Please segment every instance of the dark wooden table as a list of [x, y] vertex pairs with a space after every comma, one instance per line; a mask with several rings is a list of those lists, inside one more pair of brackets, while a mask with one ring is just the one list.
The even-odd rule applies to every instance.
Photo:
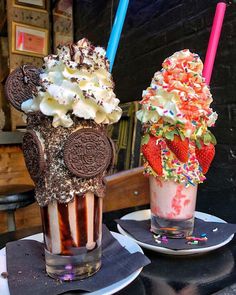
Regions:
[[[144, 249], [145, 255], [150, 259], [152, 263], [144, 268], [140, 275], [128, 286], [115, 294], [120, 295], [129, 295], [133, 294], [138, 295], [189, 295], [205, 295], [209, 294], [226, 295], [236, 294], [236, 237], [229, 244], [215, 251], [202, 255], [181, 257], [164, 255], [149, 251]], [[41, 232], [41, 227], [21, 230], [0, 235], [0, 248], [4, 247], [7, 242], [19, 239], [26, 236]], [[120, 217], [133, 210], [119, 210], [121, 211], [104, 214], [104, 221], [111, 230], [116, 230], [116, 226], [113, 220]], [[74, 292], [67, 294], [77, 294]]]

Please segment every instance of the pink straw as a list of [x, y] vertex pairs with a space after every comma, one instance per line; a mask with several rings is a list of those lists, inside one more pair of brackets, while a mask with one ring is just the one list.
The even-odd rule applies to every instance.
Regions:
[[211, 76], [218, 45], [219, 40], [221, 32], [222, 26], [226, 8], [226, 4], [220, 1], [217, 5], [215, 14], [213, 24], [209, 41], [203, 70], [203, 77], [205, 77], [206, 84], [208, 85], [210, 84]]

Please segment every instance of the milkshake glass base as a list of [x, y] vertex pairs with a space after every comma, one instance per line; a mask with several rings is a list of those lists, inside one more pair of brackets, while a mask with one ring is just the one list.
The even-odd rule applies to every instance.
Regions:
[[167, 237], [174, 238], [184, 238], [184, 237], [192, 235], [194, 224], [194, 217], [190, 218], [191, 219], [179, 220], [167, 219], [151, 214], [151, 232], [155, 234], [166, 235]]
[[197, 192], [197, 186], [192, 186], [186, 187], [185, 185], [169, 180], [166, 181], [161, 179], [150, 176], [149, 179], [150, 184], [151, 208], [151, 232], [158, 234], [165, 235], [172, 238], [183, 238], [192, 234], [194, 226], [194, 215], [196, 202]]
[[71, 256], [64, 256], [51, 253], [45, 249], [45, 253], [46, 269], [48, 275], [53, 278], [58, 280], [65, 281], [80, 280], [88, 277], [93, 275], [100, 269], [101, 265], [101, 247], [94, 248], [95, 249], [85, 253]]

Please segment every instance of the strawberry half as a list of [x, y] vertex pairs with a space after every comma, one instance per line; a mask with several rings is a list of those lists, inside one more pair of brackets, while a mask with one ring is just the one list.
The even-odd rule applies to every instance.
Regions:
[[167, 139], [166, 140], [167, 145], [169, 148], [176, 156], [181, 162], [186, 163], [188, 160], [189, 142], [189, 141], [186, 137], [183, 141], [179, 136], [175, 135], [174, 134], [174, 138], [172, 141]]
[[196, 157], [202, 169], [202, 173], [205, 174], [207, 173], [211, 163], [215, 155], [215, 148], [213, 144], [211, 142], [209, 145], [204, 145], [203, 143], [201, 148], [202, 149], [200, 149], [196, 147], [195, 154], [196, 152]]
[[149, 164], [156, 173], [160, 176], [162, 175], [162, 167], [161, 154], [161, 150], [160, 146], [156, 143], [157, 139], [155, 136], [150, 135], [150, 137], [148, 143], [142, 145], [142, 152], [145, 158], [149, 163]]

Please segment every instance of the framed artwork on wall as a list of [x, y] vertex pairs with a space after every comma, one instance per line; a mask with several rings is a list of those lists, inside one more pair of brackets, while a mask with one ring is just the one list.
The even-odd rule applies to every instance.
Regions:
[[53, 13], [59, 15], [72, 19], [72, 14], [73, 0], [58, 0], [56, 1], [55, 2], [55, 6], [53, 10]]
[[48, 54], [48, 30], [43, 28], [36, 27], [14, 22], [12, 22], [12, 53], [27, 55], [34, 56], [44, 56]]
[[0, 0], [0, 31], [2, 31], [2, 29], [6, 21], [6, 2], [4, 0]]
[[9, 57], [8, 42], [8, 38], [6, 37], [1, 37], [0, 35], [0, 82], [3, 82], [8, 74], [9, 72], [9, 68], [8, 61]]
[[47, 0], [15, 0], [15, 5], [24, 6], [32, 8], [43, 9], [45, 10], [47, 5], [46, 5]]

